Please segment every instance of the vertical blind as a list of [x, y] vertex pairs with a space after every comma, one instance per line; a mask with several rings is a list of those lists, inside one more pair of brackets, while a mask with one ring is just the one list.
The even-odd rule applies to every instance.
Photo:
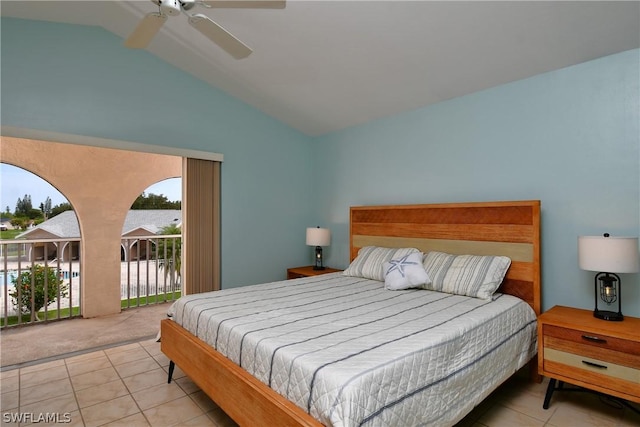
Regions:
[[183, 215], [183, 289], [185, 294], [192, 294], [216, 290], [220, 288], [220, 162], [188, 158], [183, 159], [183, 201], [182, 205]]

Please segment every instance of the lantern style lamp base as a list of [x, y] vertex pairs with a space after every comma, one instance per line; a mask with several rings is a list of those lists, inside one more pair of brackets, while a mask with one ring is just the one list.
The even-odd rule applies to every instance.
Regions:
[[[621, 310], [621, 291], [620, 286], [621, 282], [619, 276], [613, 273], [609, 273], [601, 272], [596, 275], [594, 280], [595, 302], [594, 317], [604, 320], [611, 321], [623, 321], [624, 319]], [[599, 310], [598, 305], [599, 300], [606, 302], [608, 304], [612, 304], [617, 301], [618, 303], [618, 312], [602, 310]]]
[[316, 246], [315, 251], [315, 264], [313, 268], [313, 270], [323, 270], [326, 268], [323, 266], [322, 251], [322, 247], [318, 246]]
[[610, 311], [594, 310], [594, 317], [604, 320], [611, 321], [623, 321], [624, 319], [623, 315], [621, 313]]

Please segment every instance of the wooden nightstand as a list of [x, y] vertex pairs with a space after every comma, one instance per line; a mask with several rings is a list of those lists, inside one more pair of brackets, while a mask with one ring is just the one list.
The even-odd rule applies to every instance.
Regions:
[[[538, 317], [538, 356], [539, 374], [551, 377], [543, 405], [547, 409], [554, 390], [563, 390], [562, 386], [565, 382], [630, 401], [640, 403], [640, 319], [626, 316], [622, 322], [606, 321], [593, 317], [592, 311], [556, 306]], [[556, 380], [561, 382], [556, 389]]]
[[314, 276], [330, 273], [339, 272], [343, 270], [340, 270], [327, 267], [323, 270], [314, 270], [312, 266], [306, 266], [302, 267], [291, 268], [287, 269], [287, 280], [305, 277]]

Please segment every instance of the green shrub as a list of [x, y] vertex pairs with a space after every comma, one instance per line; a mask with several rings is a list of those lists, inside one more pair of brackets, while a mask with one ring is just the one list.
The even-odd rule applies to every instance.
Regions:
[[[66, 297], [68, 294], [68, 285], [63, 283], [62, 279], [58, 277], [55, 269], [41, 265], [34, 265], [31, 269], [24, 271], [17, 277], [11, 280], [15, 288], [9, 295], [14, 299], [14, 307], [21, 313], [31, 313], [31, 321], [39, 320], [38, 313], [45, 305], [45, 277], [46, 279], [46, 303], [48, 304], [55, 301], [58, 297]], [[32, 281], [34, 286], [34, 291], [32, 296]]]

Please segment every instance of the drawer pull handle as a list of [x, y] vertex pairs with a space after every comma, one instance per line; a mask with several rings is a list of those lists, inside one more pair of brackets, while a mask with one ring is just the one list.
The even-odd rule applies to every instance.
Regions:
[[583, 363], [591, 367], [593, 367], [601, 369], [607, 369], [607, 366], [603, 365], [602, 365], [588, 361], [583, 360], [582, 363]]
[[605, 344], [608, 342], [604, 339], [600, 338], [596, 336], [584, 335], [582, 335], [582, 338], [588, 341], [595, 342], [603, 344]]

